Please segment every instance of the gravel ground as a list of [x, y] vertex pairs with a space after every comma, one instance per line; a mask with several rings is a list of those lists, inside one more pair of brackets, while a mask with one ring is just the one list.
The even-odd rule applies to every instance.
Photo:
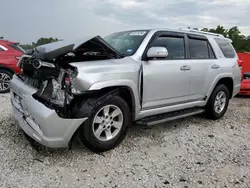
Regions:
[[149, 129], [139, 126], [135, 126], [131, 128], [126, 138], [119, 147], [102, 155], [94, 154], [83, 148], [49, 150], [45, 148], [38, 152], [32, 148], [24, 136], [16, 131], [16, 123], [10, 115], [9, 95], [0, 95], [0, 161], [0, 187], [96, 187], [126, 187], [135, 188], [144, 187], [148, 188], [155, 187], [181, 187], [185, 188], [204, 187], [240, 187], [245, 188], [250, 187], [250, 131], [249, 127], [250, 115], [250, 98], [236, 98], [231, 101], [229, 109], [223, 119], [214, 122], [206, 119], [202, 116], [198, 116], [172, 122], [163, 125], [159, 125]]

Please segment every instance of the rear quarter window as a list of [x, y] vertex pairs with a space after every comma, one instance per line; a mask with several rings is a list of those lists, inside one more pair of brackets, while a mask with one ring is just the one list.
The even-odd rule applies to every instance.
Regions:
[[226, 58], [235, 58], [236, 56], [235, 50], [234, 49], [230, 42], [230, 41], [223, 39], [215, 38], [216, 43], [218, 44], [222, 52]]
[[25, 53], [25, 50], [20, 47], [17, 43], [13, 43], [8, 45], [17, 51], [22, 52], [20, 53]]

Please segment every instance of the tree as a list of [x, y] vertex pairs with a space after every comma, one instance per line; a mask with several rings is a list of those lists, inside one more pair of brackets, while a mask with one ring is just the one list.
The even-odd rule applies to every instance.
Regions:
[[49, 37], [51, 38], [42, 38], [38, 39], [35, 45], [36, 46], [38, 46], [50, 43], [58, 41], [58, 39], [56, 38]]
[[53, 37], [47, 38], [41, 37], [41, 38], [36, 41], [38, 42], [32, 42], [32, 44], [26, 44], [20, 45], [22, 48], [27, 49], [31, 49], [38, 46], [54, 42], [59, 41], [59, 39], [57, 38], [51, 38]]
[[208, 28], [204, 28], [202, 29], [201, 30], [201, 31], [208, 32], [209, 32], [209, 29]]
[[221, 34], [226, 37], [227, 37], [227, 30], [222, 26], [218, 25], [216, 29], [211, 29], [207, 31], [214, 33]]

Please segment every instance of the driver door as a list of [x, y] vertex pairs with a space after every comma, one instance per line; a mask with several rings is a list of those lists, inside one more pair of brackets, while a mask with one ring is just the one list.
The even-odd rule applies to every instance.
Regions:
[[[143, 110], [152, 109], [175, 105], [187, 103], [189, 98], [190, 80], [190, 68], [187, 62], [186, 55], [185, 38], [184, 34], [180, 33], [168, 32], [158, 32], [153, 38], [146, 50], [144, 55], [143, 68], [143, 93], [142, 108]], [[165, 47], [168, 51], [168, 56], [163, 58], [147, 58], [147, 50], [152, 47]]]

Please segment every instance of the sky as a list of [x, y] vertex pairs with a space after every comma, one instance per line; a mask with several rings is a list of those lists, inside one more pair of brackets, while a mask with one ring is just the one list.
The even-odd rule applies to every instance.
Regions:
[[250, 35], [250, 0], [1, 0], [0, 9], [0, 16], [1, 20], [0, 35], [6, 39], [25, 44], [29, 44], [36, 41], [41, 37], [56, 37], [60, 39], [67, 39], [72, 40], [86, 36], [95, 35], [105, 36], [111, 33], [118, 31], [134, 29], [163, 28], [169, 28], [174, 29], [191, 27], [192, 28], [215, 28], [218, 24], [222, 25], [226, 28], [230, 28], [237, 25], [244, 35]]

